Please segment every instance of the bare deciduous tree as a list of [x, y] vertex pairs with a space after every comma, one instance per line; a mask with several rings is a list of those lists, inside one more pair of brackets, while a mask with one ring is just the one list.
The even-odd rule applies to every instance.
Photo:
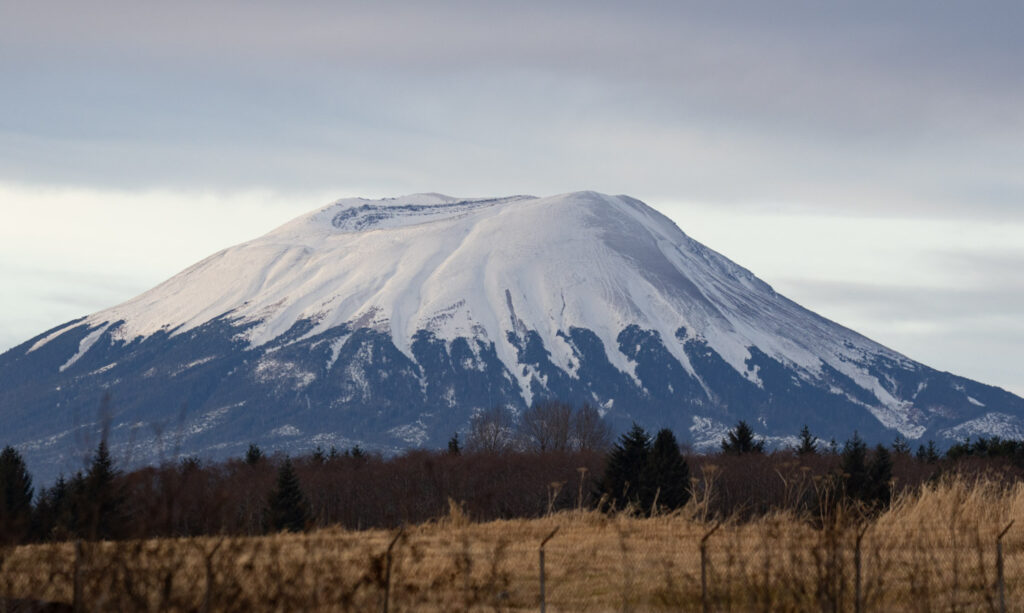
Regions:
[[498, 453], [510, 450], [514, 447], [514, 426], [512, 414], [505, 408], [500, 406], [496, 406], [479, 412], [471, 419], [469, 432], [466, 439], [465, 447], [467, 451], [481, 453]]
[[520, 436], [526, 448], [541, 452], [548, 451], [569, 451], [572, 441], [573, 409], [569, 404], [552, 400], [548, 400], [535, 404], [523, 412], [519, 425]]
[[592, 451], [605, 452], [612, 444], [612, 433], [611, 428], [596, 409], [585, 403], [576, 413], [573, 420], [573, 440], [575, 449], [583, 451]]

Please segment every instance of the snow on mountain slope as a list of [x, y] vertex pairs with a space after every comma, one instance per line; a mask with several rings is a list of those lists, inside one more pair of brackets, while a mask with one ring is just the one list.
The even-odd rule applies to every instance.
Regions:
[[636, 199], [580, 191], [546, 198], [524, 196], [468, 200], [427, 193], [386, 200], [344, 199], [292, 221], [263, 236], [216, 253], [134, 299], [45, 333], [0, 355], [0, 402], [9, 438], [47, 466], [71, 457], [67, 441], [103, 421], [76, 422], [108, 392], [113, 396], [112, 437], [136, 457], [154, 459], [163, 441], [132, 434], [139, 427], [165, 433], [174, 415], [181, 415], [180, 452], [217, 455], [242, 452], [249, 441], [290, 450], [357, 443], [380, 448], [444, 444], [479, 409], [501, 405], [516, 412], [540, 397], [597, 405], [614, 426], [671, 427], [695, 444], [714, 445], [717, 434], [744, 418], [776, 443], [786, 441], [805, 423], [819, 436], [846, 438], [856, 429], [869, 441], [890, 443], [893, 437], [945, 439], [1024, 432], [1024, 400], [1004, 391], [928, 368], [794, 304], [743, 268], [686, 236], [673, 222]]
[[[858, 364], [866, 353], [901, 358], [877, 344], [821, 318], [782, 297], [748, 271], [690, 239], [667, 218], [633, 198], [580, 192], [546, 198], [518, 197], [466, 201], [430, 193], [380, 201], [347, 199], [291, 222], [262, 237], [219, 252], [133, 300], [87, 318], [92, 326], [124, 321], [117, 334], [126, 341], [162, 330], [178, 335], [224, 314], [239, 322], [258, 322], [246, 332], [250, 343], [260, 346], [280, 336], [300, 320], [316, 321], [307, 338], [339, 324], [369, 324], [390, 334], [396, 346], [409, 357], [412, 337], [421, 328], [443, 338], [480, 337], [496, 343], [498, 354], [510, 372], [518, 372], [516, 351], [505, 336], [520, 322], [538, 331], [555, 364], [570, 371], [574, 355], [558, 333], [574, 327], [593, 330], [607, 349], [609, 361], [624, 372], [632, 372], [632, 364], [617, 348], [617, 334], [630, 323], [659, 332], [669, 351], [694, 375], [676, 332], [683, 326], [689, 336], [703, 337], [740, 374], [756, 382], [756, 373], [748, 371], [749, 345], [811, 373], [819, 373], [822, 360], [873, 391], [891, 412], [888, 419], [898, 426], [900, 405]], [[529, 397], [530, 387], [521, 375], [521, 388]]]

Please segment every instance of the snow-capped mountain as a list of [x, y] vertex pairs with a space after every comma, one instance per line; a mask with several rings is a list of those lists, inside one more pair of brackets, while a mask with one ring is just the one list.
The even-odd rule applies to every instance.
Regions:
[[[480, 409], [502, 404], [514, 413], [538, 399], [551, 397], [598, 406], [615, 425], [668, 426], [697, 444], [717, 443], [724, 428], [744, 418], [765, 435], [785, 437], [806, 423], [818, 436], [846, 439], [857, 429], [867, 440], [948, 439], [981, 434], [1024, 436], [1024, 400], [1002, 390], [930, 369], [795, 304], [738, 265], [686, 236], [673, 222], [638, 200], [581, 191], [547, 198], [457, 199], [431, 193], [386, 200], [346, 199], [299, 218], [262, 237], [218, 252], [130, 301], [48, 331], [0, 356], [0, 399], [5, 426], [3, 443], [18, 444], [30, 459], [65, 471], [104, 420], [118, 449], [142, 462], [182, 453], [219, 457], [240, 453], [250, 441], [293, 450], [355, 444], [386, 450], [418, 445], [441, 446]], [[103, 412], [98, 409], [106, 392], [111, 398]]]

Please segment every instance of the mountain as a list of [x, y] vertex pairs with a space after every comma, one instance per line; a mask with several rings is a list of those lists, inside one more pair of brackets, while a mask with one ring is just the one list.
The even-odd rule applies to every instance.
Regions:
[[34, 468], [51, 474], [76, 468], [104, 427], [120, 456], [139, 463], [188, 453], [216, 458], [241, 454], [250, 442], [291, 451], [357, 444], [383, 450], [442, 445], [478, 410], [502, 404], [514, 413], [543, 397], [593, 404], [620, 430], [634, 420], [650, 428], [667, 426], [696, 445], [714, 445], [739, 418], [782, 444], [806, 423], [817, 436], [845, 440], [856, 430], [868, 441], [891, 442], [894, 438], [952, 440], [974, 434], [1024, 437], [1024, 400], [1003, 390], [931, 369], [797, 305], [736, 264], [688, 237], [671, 220], [634, 198], [582, 192], [543, 198], [458, 199], [431, 193], [384, 200], [346, 199], [294, 220], [264, 236], [214, 254], [128, 302], [52, 329], [0, 355], [0, 409], [5, 426], [1, 443], [17, 444]]

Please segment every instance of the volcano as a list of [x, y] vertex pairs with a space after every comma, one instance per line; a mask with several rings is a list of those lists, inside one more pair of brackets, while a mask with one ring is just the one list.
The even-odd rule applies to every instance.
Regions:
[[419, 446], [440, 447], [478, 411], [499, 405], [514, 413], [541, 399], [594, 405], [620, 431], [634, 421], [649, 428], [668, 427], [697, 447], [717, 445], [725, 430], [742, 418], [775, 444], [786, 444], [805, 423], [818, 437], [845, 440], [856, 430], [868, 441], [890, 443], [896, 437], [945, 443], [976, 434], [1024, 438], [1024, 400], [1003, 390], [929, 368], [794, 303], [742, 267], [692, 239], [661, 213], [631, 197], [579, 192], [544, 198], [525, 196], [468, 200], [427, 193], [386, 200], [344, 199], [288, 223], [260, 238], [220, 251], [130, 301], [52, 329], [0, 355], [0, 406], [5, 444], [16, 444], [36, 472], [51, 476], [80, 467], [82, 456], [105, 431], [115, 452], [137, 464], [190, 454], [215, 459], [242, 454], [250, 442], [291, 452], [356, 444], [386, 452]]

